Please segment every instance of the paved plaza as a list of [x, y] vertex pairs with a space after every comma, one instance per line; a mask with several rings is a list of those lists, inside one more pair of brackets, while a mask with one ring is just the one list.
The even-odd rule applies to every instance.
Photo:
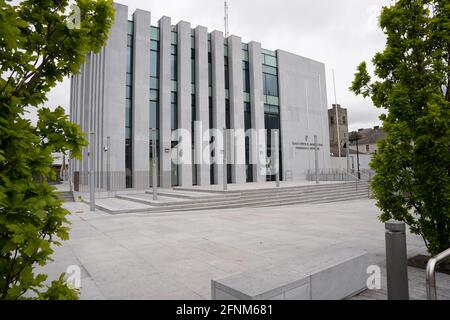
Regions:
[[[272, 208], [253, 208], [153, 214], [149, 213], [110, 215], [99, 211], [91, 213], [87, 204], [79, 203], [65, 203], [66, 207], [73, 213], [70, 217], [72, 224], [71, 239], [55, 250], [54, 262], [44, 268], [53, 279], [71, 265], [79, 265], [82, 271], [81, 299], [211, 299], [211, 281], [239, 273], [299, 259], [303, 255], [315, 252], [319, 255], [326, 250], [352, 247], [367, 250], [371, 261], [382, 268], [382, 290], [365, 292], [356, 299], [386, 299], [384, 232], [384, 225], [377, 220], [378, 211], [373, 200], [357, 200], [337, 203], [300, 205]], [[425, 283], [424, 270], [409, 268], [411, 299], [425, 299]], [[408, 234], [408, 256], [426, 253], [422, 238]], [[439, 298], [450, 299], [450, 276], [437, 274]]]

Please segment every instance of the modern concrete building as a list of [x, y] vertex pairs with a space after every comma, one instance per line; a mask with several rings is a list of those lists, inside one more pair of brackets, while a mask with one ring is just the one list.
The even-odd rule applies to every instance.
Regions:
[[[106, 46], [97, 54], [89, 55], [79, 74], [71, 79], [71, 119], [80, 125], [84, 133], [94, 132], [94, 157], [97, 188], [127, 188], [146, 189], [151, 185], [152, 167], [151, 162], [156, 156], [159, 185], [163, 187], [222, 184], [225, 175], [229, 183], [258, 182], [275, 179], [265, 169], [272, 166], [273, 129], [279, 130], [280, 175], [282, 180], [305, 180], [306, 170], [314, 168], [316, 159], [314, 141], [316, 137], [319, 168], [330, 168], [330, 155], [325, 70], [325, 64], [281, 50], [271, 51], [262, 48], [259, 42], [244, 43], [240, 37], [232, 35], [225, 39], [221, 31], [209, 31], [203, 26], [192, 27], [188, 22], [181, 21], [174, 24], [168, 16], [155, 21], [149, 11], [137, 10], [131, 16], [126, 5], [115, 4], [115, 19]], [[83, 161], [71, 161], [71, 171], [83, 173], [89, 171], [89, 155], [87, 147], [83, 154]], [[222, 127], [237, 131], [228, 136], [226, 169], [223, 160], [224, 149]], [[156, 154], [152, 152], [152, 143], [156, 140]], [[180, 128], [190, 134], [180, 135]], [[204, 162], [207, 157], [212, 163]]]
[[[330, 145], [331, 155], [334, 157], [339, 157], [339, 147], [340, 145], [341, 157], [347, 157], [347, 149], [349, 138], [348, 120], [347, 109], [343, 108], [339, 105], [333, 104], [331, 109], [328, 110], [329, 129], [330, 141]], [[339, 128], [339, 142], [338, 144], [338, 126]]]

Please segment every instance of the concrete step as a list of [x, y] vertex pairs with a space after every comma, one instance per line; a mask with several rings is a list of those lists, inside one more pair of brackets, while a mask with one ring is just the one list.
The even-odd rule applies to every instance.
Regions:
[[367, 192], [362, 192], [356, 194], [339, 196], [333, 197], [323, 197], [323, 198], [319, 200], [309, 199], [302, 199], [291, 201], [286, 201], [282, 203], [278, 204], [257, 206], [254, 207], [264, 207], [285, 206], [294, 205], [304, 203], [318, 204], [325, 203], [331, 203], [345, 201], [360, 199], [364, 199], [368, 198], [368, 196]]
[[153, 200], [152, 194], [142, 194], [138, 195], [120, 195], [116, 196], [117, 198], [130, 201], [138, 202], [140, 203], [158, 207], [164, 207], [176, 205], [187, 205], [204, 203], [205, 204], [229, 200], [232, 201], [241, 199], [239, 195], [231, 195], [220, 197], [209, 197], [200, 199], [196, 199], [176, 198], [173, 194], [171, 197], [163, 196], [161, 198], [161, 194], [158, 194], [158, 200]]
[[[125, 200], [132, 201], [152, 206], [161, 207], [171, 207], [171, 208], [180, 206], [189, 207], [198, 207], [203, 205], [220, 204], [228, 204], [256, 202], [277, 201], [289, 201], [289, 200], [302, 198], [307, 199], [318, 195], [322, 197], [336, 196], [341, 197], [347, 194], [355, 194], [355, 189], [347, 187], [343, 187], [339, 189], [327, 190], [325, 191], [312, 189], [308, 191], [304, 190], [300, 193], [297, 191], [292, 191], [288, 193], [260, 194], [253, 194], [231, 195], [219, 197], [213, 197], [201, 199], [190, 200], [184, 199], [178, 199], [173, 196], [172, 198], [158, 196], [160, 197], [155, 202], [150, 194], [124, 195], [117, 196], [117, 198]], [[367, 194], [368, 188], [360, 187], [357, 192]]]
[[[282, 192], [296, 190], [306, 190], [311, 188], [324, 190], [325, 189], [334, 189], [334, 188], [348, 185], [352, 185], [355, 189], [355, 182], [341, 183], [331, 183], [315, 185], [315, 184], [306, 185], [298, 186], [291, 186], [287, 187], [283, 186], [277, 189], [273, 181], [273, 187], [269, 188], [269, 187], [250, 189], [234, 190], [230, 190], [226, 191], [215, 189], [204, 189], [200, 187], [189, 188], [183, 187], [174, 187], [173, 190], [176, 191], [191, 192], [193, 193], [198, 192], [202, 193], [223, 194], [240, 194], [244, 193], [248, 194], [253, 193], [259, 193], [257, 194], [265, 193]], [[367, 183], [361, 181], [358, 185], [367, 185]], [[231, 183], [230, 186], [234, 186]]]
[[152, 200], [152, 193], [120, 195], [116, 197], [114, 202], [105, 201], [97, 203], [97, 207], [101, 210], [111, 213], [137, 213], [142, 212], [155, 213], [208, 210], [250, 207], [270, 207], [291, 205], [309, 203], [326, 203], [359, 199], [368, 197], [368, 184], [360, 183], [356, 193], [356, 185], [352, 183], [337, 183], [335, 184], [313, 185], [278, 188], [270, 188], [258, 190], [242, 190], [238, 192], [218, 193], [207, 193], [197, 191], [176, 189], [172, 190], [160, 190], [157, 202]]
[[73, 192], [68, 191], [66, 192], [56, 192], [57, 195], [59, 199], [65, 202], [75, 202], [75, 201], [74, 197]]
[[[170, 190], [166, 190], [162, 191], [158, 190], [158, 195], [162, 195], [162, 196], [174, 198], [191, 199], [202, 199], [207, 198], [212, 200], [213, 199], [220, 199], [224, 197], [224, 196], [228, 196], [232, 197], [237, 195], [235, 194], [222, 194], [218, 195], [210, 193], [194, 192], [188, 191]], [[146, 191], [146, 194], [153, 194], [153, 191], [149, 190], [151, 191]]]
[[[303, 190], [294, 190], [287, 192], [283, 192], [261, 193], [262, 194], [254, 193], [242, 193], [241, 196], [242, 199], [255, 199], [269, 197], [275, 198], [278, 197], [292, 197], [309, 195], [318, 194], [333, 194], [341, 192], [357, 192], [355, 187], [346, 186], [346, 187], [337, 188], [321, 190], [312, 188]], [[368, 191], [368, 186], [360, 186], [357, 191]]]
[[[258, 190], [244, 190], [238, 191], [218, 192], [212, 193], [218, 195], [213, 199], [221, 199], [221, 196], [227, 195], [231, 197], [233, 196], [250, 197], [254, 196], [263, 197], [281, 195], [298, 195], [306, 193], [324, 192], [340, 190], [352, 190], [356, 191], [356, 184], [328, 184], [330, 185], [309, 186], [293, 187], [269, 188]], [[365, 184], [360, 183], [358, 186], [358, 190], [367, 190], [368, 186]], [[194, 194], [198, 191], [184, 191], [184, 193]], [[176, 196], [178, 189], [175, 189], [171, 195]]]

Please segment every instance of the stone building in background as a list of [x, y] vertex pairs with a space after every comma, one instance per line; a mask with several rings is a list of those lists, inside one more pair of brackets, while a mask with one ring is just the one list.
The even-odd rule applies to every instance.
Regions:
[[[330, 143], [330, 151], [332, 157], [339, 157], [338, 140], [338, 136], [337, 127], [339, 124], [339, 135], [341, 150], [341, 157], [347, 157], [347, 149], [349, 134], [347, 109], [343, 108], [339, 105], [333, 104], [331, 109], [328, 110], [329, 129]], [[336, 118], [336, 106], [337, 107], [338, 121]]]
[[[353, 150], [355, 154], [357, 150], [358, 150], [360, 154], [374, 154], [378, 153], [378, 149], [377, 142], [385, 138], [387, 134], [378, 126], [372, 127], [374, 128], [360, 129], [358, 131], [358, 142], [357, 144], [354, 138], [350, 143], [350, 147], [351, 153]], [[357, 132], [352, 132], [351, 135], [356, 133]]]

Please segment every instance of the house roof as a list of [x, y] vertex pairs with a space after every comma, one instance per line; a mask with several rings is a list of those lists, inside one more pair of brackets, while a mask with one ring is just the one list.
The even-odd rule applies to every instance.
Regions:
[[[383, 139], [386, 137], [386, 133], [380, 128], [379, 127], [375, 127], [375, 128], [364, 129], [360, 129], [358, 132], [358, 138], [359, 136], [358, 143], [361, 144], [373, 144], [378, 143], [376, 142]], [[349, 145], [356, 145], [356, 141], [352, 141]], [[353, 131], [351, 134], [350, 132], [350, 138], [354, 133]]]

